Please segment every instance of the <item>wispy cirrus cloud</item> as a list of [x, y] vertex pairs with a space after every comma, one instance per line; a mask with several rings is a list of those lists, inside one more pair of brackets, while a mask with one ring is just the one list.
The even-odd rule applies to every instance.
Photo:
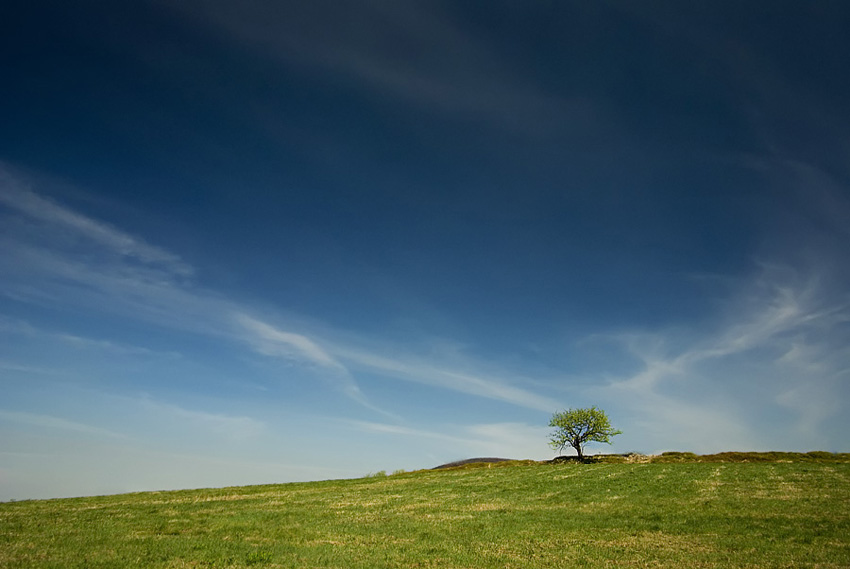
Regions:
[[17, 372], [22, 372], [27, 374], [42, 375], [56, 375], [60, 374], [60, 370], [48, 368], [41, 366], [35, 366], [8, 361], [0, 360], [0, 369]]
[[242, 337], [254, 351], [270, 357], [279, 358], [289, 362], [294, 361], [317, 369], [319, 374], [352, 400], [367, 408], [398, 420], [398, 416], [377, 407], [369, 401], [348, 369], [315, 341], [305, 335], [283, 330], [241, 312], [234, 312], [234, 318], [243, 331]]
[[460, 457], [467, 458], [471, 456], [491, 456], [518, 459], [544, 459], [552, 454], [546, 442], [549, 428], [514, 422], [498, 423], [485, 423], [453, 426], [450, 433], [390, 424], [361, 421], [347, 421], [353, 428], [370, 433], [402, 438], [410, 441], [410, 445], [420, 445], [427, 442], [437, 445], [441, 456], [446, 457], [447, 461]]
[[181, 358], [180, 354], [175, 351], [157, 351], [146, 347], [122, 343], [104, 339], [87, 337], [75, 334], [63, 333], [42, 329], [24, 320], [7, 318], [0, 314], [0, 332], [12, 335], [24, 336], [42, 341], [48, 341], [61, 343], [71, 347], [110, 353], [120, 355], [156, 356], [170, 359]]
[[[614, 379], [605, 387], [596, 389], [597, 393], [638, 416], [637, 422], [657, 438], [708, 451], [761, 447], [768, 438], [775, 438], [777, 429], [784, 432], [789, 445], [816, 445], [822, 438], [822, 426], [840, 411], [847, 394], [850, 375], [850, 352], [840, 347], [849, 341], [847, 325], [850, 320], [850, 302], [847, 296], [825, 294], [818, 277], [807, 272], [805, 277], [789, 266], [765, 264], [730, 306], [721, 323], [683, 343], [677, 332], [636, 333], [624, 335], [616, 339], [641, 364], [636, 372], [628, 376]], [[771, 406], [785, 408], [790, 417], [780, 425], [767, 424], [759, 414]]]
[[349, 421], [346, 423], [360, 430], [373, 433], [392, 435], [422, 439], [430, 439], [447, 443], [457, 444], [465, 446], [475, 446], [479, 441], [465, 437], [409, 427], [395, 424], [391, 424], [363, 421]]
[[326, 74], [338, 81], [351, 82], [382, 97], [391, 97], [427, 110], [443, 113], [465, 120], [473, 119], [517, 132], [530, 133], [555, 132], [568, 121], [587, 124], [592, 108], [590, 100], [555, 96], [536, 84], [535, 78], [510, 67], [494, 46], [481, 38], [436, 4], [413, 2], [365, 2], [355, 6], [321, 1], [295, 7], [281, 4], [271, 7], [262, 3], [232, 4], [228, 2], [191, 2], [165, 3], [166, 8], [272, 60]]
[[243, 313], [235, 313], [234, 318], [249, 334], [245, 337], [256, 351], [265, 355], [305, 361], [330, 370], [347, 373], [345, 368], [315, 342], [304, 335], [282, 330]]
[[[362, 370], [405, 381], [409, 381], [540, 410], [551, 410], [557, 403], [505, 380], [477, 371], [475, 361], [461, 366], [409, 356], [400, 356], [392, 346], [378, 344], [366, 350], [355, 344], [324, 341], [319, 336], [289, 329], [256, 316], [250, 308], [182, 277], [195, 273], [179, 256], [89, 217], [36, 193], [6, 171], [0, 179], [0, 193], [9, 211], [3, 213], [10, 227], [4, 236], [6, 260], [0, 259], [0, 273], [6, 276], [0, 287], [2, 292], [21, 301], [66, 307], [70, 304], [84, 307], [93, 314], [115, 315], [189, 333], [202, 335], [235, 346], [248, 347], [251, 351], [309, 369], [356, 403], [398, 420], [396, 416], [371, 404], [353, 375]], [[116, 349], [121, 347], [112, 341], [87, 338], [79, 334], [55, 333], [65, 343]], [[40, 225], [36, 235], [28, 230], [27, 220], [37, 219]]]
[[[304, 335], [282, 330], [249, 315], [245, 307], [183, 278], [195, 272], [176, 255], [41, 196], [6, 170], [0, 178], [0, 204], [6, 205], [9, 211], [1, 212], [8, 222], [5, 236], [5, 262], [0, 258], [0, 274], [7, 275], [0, 289], [23, 301], [33, 299], [56, 306], [80, 305], [96, 314], [117, 314], [130, 319], [213, 338], [233, 345], [248, 346], [254, 351], [308, 367], [357, 402], [368, 405], [358, 386], [346, 369], [320, 348], [317, 342]], [[130, 350], [111, 341], [84, 337], [78, 334], [49, 332], [52, 340], [83, 347], [116, 350]], [[49, 333], [16, 323], [16, 332], [29, 335]], [[38, 221], [38, 227], [31, 227], [32, 220]], [[5, 328], [13, 325], [7, 318]]]
[[188, 409], [174, 404], [158, 402], [146, 397], [138, 402], [147, 412], [159, 417], [157, 421], [168, 420], [175, 420], [179, 422], [185, 422], [205, 431], [214, 433], [231, 440], [242, 440], [254, 438], [266, 432], [265, 424], [251, 417], [212, 413]]
[[8, 411], [0, 410], [0, 421], [6, 421], [32, 427], [45, 428], [49, 429], [96, 436], [122, 439], [127, 438], [126, 435], [102, 428], [50, 415], [17, 411]]
[[22, 215], [31, 223], [39, 223], [37, 230], [41, 235], [46, 228], [51, 235], [61, 234], [72, 239], [65, 242], [66, 246], [82, 238], [103, 251], [159, 267], [171, 274], [187, 277], [193, 274], [193, 268], [176, 255], [128, 234], [108, 224], [96, 220], [76, 212], [34, 192], [18, 179], [10, 174], [7, 167], [0, 163], [0, 203]]
[[[479, 372], [469, 368], [477, 365], [465, 366], [459, 369], [450, 365], [442, 366], [433, 364], [426, 359], [410, 355], [406, 356], [395, 354], [392, 358], [370, 351], [347, 346], [335, 346], [335, 352], [338, 358], [349, 363], [353, 367], [371, 371], [392, 378], [419, 383], [504, 402], [536, 410], [549, 411], [558, 407], [559, 403], [552, 399], [514, 385], [504, 379], [493, 377], [485, 372]], [[394, 351], [388, 347], [386, 351]]]

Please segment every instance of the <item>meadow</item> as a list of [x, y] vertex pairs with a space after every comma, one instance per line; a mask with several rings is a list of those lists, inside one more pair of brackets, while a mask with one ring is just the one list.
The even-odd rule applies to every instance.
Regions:
[[673, 453], [650, 460], [611, 459], [588, 464], [515, 462], [467, 465], [457, 468], [371, 476], [361, 479], [0, 503], [0, 568], [244, 568], [360, 568], [421, 567], [464, 568], [661, 567], [850, 567], [850, 455], [776, 457], [748, 460], [697, 457]]

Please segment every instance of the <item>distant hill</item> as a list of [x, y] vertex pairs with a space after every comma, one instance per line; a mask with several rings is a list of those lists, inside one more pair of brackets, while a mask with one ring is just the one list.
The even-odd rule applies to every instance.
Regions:
[[476, 463], [493, 463], [509, 461], [513, 459], [491, 457], [479, 457], [475, 458], [472, 458], [450, 462], [450, 463], [443, 464], [433, 468], [432, 470], [436, 470], [461, 466]]

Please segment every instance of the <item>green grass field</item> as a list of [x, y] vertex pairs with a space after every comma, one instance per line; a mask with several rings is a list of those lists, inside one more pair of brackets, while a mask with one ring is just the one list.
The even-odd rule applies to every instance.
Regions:
[[185, 491], [142, 493], [90, 498], [0, 503], [0, 567], [88, 568], [107, 567], [218, 568], [253, 567], [322, 568], [442, 567], [850, 567], [850, 463], [846, 459], [822, 461], [706, 462], [688, 461], [686, 456], [668, 455], [668, 461], [588, 464], [504, 463], [346, 480]]

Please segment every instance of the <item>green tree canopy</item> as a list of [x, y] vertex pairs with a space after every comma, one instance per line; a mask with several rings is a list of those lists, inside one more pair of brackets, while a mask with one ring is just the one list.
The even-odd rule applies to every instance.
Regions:
[[577, 452], [579, 460], [584, 460], [583, 447], [588, 442], [598, 442], [610, 444], [610, 438], [622, 432], [612, 427], [608, 418], [604, 411], [595, 407], [571, 409], [554, 413], [548, 426], [556, 428], [551, 435], [550, 444], [555, 450], [562, 451], [568, 445], [574, 448]]

